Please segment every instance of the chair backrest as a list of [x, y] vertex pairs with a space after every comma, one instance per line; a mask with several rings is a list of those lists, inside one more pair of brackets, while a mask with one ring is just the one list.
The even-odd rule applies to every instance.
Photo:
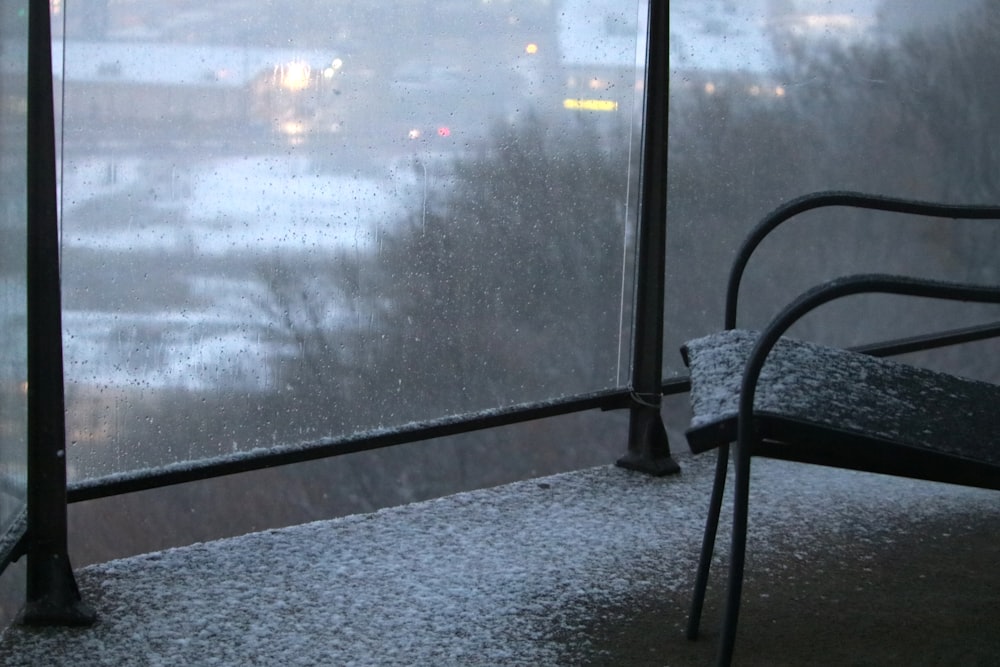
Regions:
[[844, 207], [896, 213], [947, 220], [963, 219], [968, 220], [1000, 220], [1000, 206], [956, 205], [889, 197], [849, 191], [823, 191], [805, 195], [781, 205], [763, 218], [745, 238], [738, 250], [730, 271], [726, 295], [724, 329], [736, 329], [740, 284], [745, 270], [754, 251], [769, 234], [783, 223], [805, 212], [819, 208]]

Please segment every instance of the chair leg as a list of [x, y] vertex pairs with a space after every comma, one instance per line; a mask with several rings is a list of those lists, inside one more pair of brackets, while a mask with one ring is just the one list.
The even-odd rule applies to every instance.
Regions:
[[698, 638], [703, 606], [717, 533], [728, 468], [729, 452], [729, 445], [724, 445], [719, 448], [713, 486], [694, 588], [687, 630], [687, 637], [690, 641]]
[[737, 448], [735, 456], [734, 502], [730, 562], [726, 607], [721, 634], [717, 663], [718, 667], [727, 667], [731, 663], [735, 643], [742, 591], [747, 542], [750, 462], [749, 447], [741, 443]]

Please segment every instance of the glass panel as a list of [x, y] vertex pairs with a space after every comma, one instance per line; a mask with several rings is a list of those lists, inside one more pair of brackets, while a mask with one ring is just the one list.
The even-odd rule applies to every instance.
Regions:
[[[1000, 80], [993, 73], [1000, 62], [997, 2], [985, 1], [895, 3], [870, 0], [755, 2], [673, 0], [672, 9], [668, 286], [665, 367], [667, 374], [684, 372], [678, 349], [683, 341], [722, 327], [725, 282], [736, 246], [755, 221], [785, 200], [818, 190], [851, 190], [960, 203], [1000, 203], [1000, 113]], [[764, 244], [745, 277], [740, 326], [761, 327], [780, 306], [817, 281], [841, 272], [900, 272], [960, 280], [997, 282], [996, 223], [969, 223], [957, 233], [937, 222], [905, 222], [883, 216], [839, 210], [805, 215]], [[889, 299], [861, 297], [861, 301], [827, 307], [801, 324], [801, 335], [848, 344], [917, 333], [945, 324], [970, 323], [967, 306], [914, 308]], [[960, 370], [996, 373], [996, 364], [967, 359]]]
[[10, 532], [26, 505], [27, 421], [26, 382], [27, 378], [26, 295], [26, 238], [27, 38], [26, 3], [4, 3], [0, 11], [0, 560], [13, 545], [12, 541], [20, 536]]
[[614, 0], [491, 0], [244, 3], [82, 1], [54, 8], [56, 83], [64, 89], [61, 177], [68, 417], [71, 480], [400, 425], [411, 422], [619, 387], [627, 381], [629, 332], [623, 312], [631, 294], [630, 245], [634, 226], [645, 3]]

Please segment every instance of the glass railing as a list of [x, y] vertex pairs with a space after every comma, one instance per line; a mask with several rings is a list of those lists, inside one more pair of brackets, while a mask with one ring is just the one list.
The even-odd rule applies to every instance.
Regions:
[[245, 2], [109, 4], [101, 13], [53, 4], [54, 54], [60, 157], [66, 382], [70, 476], [75, 482], [393, 430], [413, 424], [623, 389], [627, 383], [647, 4], [601, 0], [491, 2], [445, 1], [338, 3], [299, 1], [251, 9]]
[[27, 140], [27, 17], [13, 6], [5, 5], [0, 14], [0, 568], [6, 564], [25, 529], [27, 458], [27, 398], [26, 267], [27, 193], [26, 172]]
[[[990, 73], [1000, 64], [994, 4], [977, 1], [914, 4], [843, 2], [734, 3], [673, 0], [672, 5], [669, 216], [664, 374], [684, 372], [678, 349], [683, 341], [720, 328], [727, 272], [737, 244], [759, 218], [786, 200], [819, 190], [855, 190], [886, 195], [971, 204], [1000, 202], [1000, 155], [992, 147], [1000, 130], [1000, 86]], [[1000, 228], [991, 222], [968, 222], [960, 234], [944, 236], [934, 221], [914, 221], [836, 209], [808, 214], [769, 239], [749, 268], [744, 285], [740, 323], [760, 327], [778, 306], [823, 278], [844, 272], [918, 272], [930, 277], [995, 283], [998, 267], [991, 256]], [[865, 305], [850, 304], [851, 317], [835, 305], [801, 323], [801, 334], [848, 345], [934, 329], [949, 321], [967, 322], [967, 307], [898, 310], [888, 298], [866, 297]], [[953, 370], [995, 377], [998, 369], [970, 353], [961, 360], [955, 355]], [[914, 243], [899, 247], [899, 226], [917, 227]]]

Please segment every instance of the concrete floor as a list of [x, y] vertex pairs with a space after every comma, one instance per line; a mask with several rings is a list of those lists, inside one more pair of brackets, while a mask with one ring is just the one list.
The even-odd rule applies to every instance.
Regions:
[[[707, 604], [703, 639], [692, 644], [682, 635], [707, 498], [713, 457], [681, 458], [682, 474], [658, 480], [608, 466], [482, 490], [383, 511], [197, 545], [83, 568], [78, 575], [83, 594], [100, 611], [100, 624], [84, 630], [8, 628], [0, 639], [0, 665], [676, 665], [711, 665], [714, 655], [724, 564], [720, 561]], [[1000, 651], [1000, 496], [992, 492], [769, 461], [756, 461], [752, 487], [750, 557], [735, 665], [999, 665]]]

